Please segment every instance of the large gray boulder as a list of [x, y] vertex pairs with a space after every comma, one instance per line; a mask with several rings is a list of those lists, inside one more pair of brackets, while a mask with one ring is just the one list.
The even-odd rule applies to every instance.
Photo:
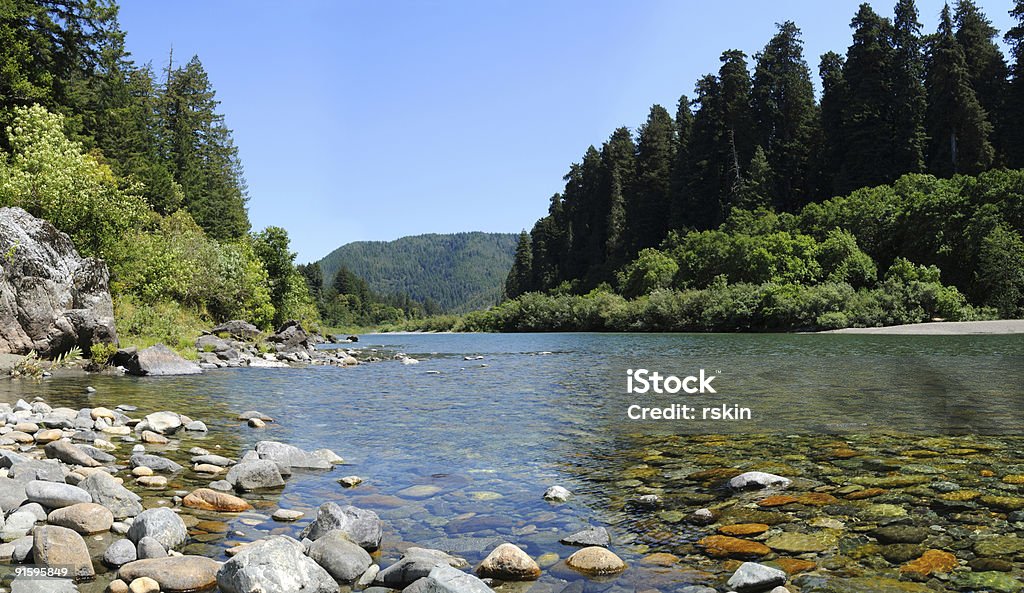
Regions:
[[366, 550], [374, 551], [379, 548], [383, 532], [383, 523], [375, 512], [348, 505], [343, 507], [333, 502], [328, 502], [321, 505], [318, 509], [316, 519], [303, 530], [300, 537], [315, 541], [332, 530], [339, 530], [347, 536], [350, 540]]
[[285, 483], [278, 464], [272, 461], [259, 459], [252, 461], [244, 461], [231, 467], [226, 476], [226, 480], [237, 490], [243, 492], [284, 486]]
[[303, 544], [289, 537], [278, 535], [245, 546], [221, 567], [216, 576], [218, 588], [223, 593], [262, 593], [272, 591], [276, 593], [337, 593], [338, 585], [328, 572], [304, 554]]
[[151, 537], [158, 541], [168, 551], [187, 541], [187, 529], [182, 519], [171, 509], [164, 507], [145, 510], [136, 517], [127, 534], [128, 539], [137, 544], [145, 537]]
[[121, 349], [115, 354], [111, 361], [113, 365], [123, 367], [128, 374], [139, 376], [158, 376], [199, 374], [203, 371], [200, 366], [194, 362], [186, 360], [163, 344], [157, 344], [139, 351], [134, 348]]
[[93, 502], [103, 506], [110, 510], [116, 520], [122, 520], [129, 517], [134, 517], [143, 511], [140, 497], [123, 486], [116, 479], [104, 472], [94, 472], [77, 485], [91, 495]]
[[87, 353], [93, 343], [117, 343], [111, 298], [108, 285], [109, 273], [104, 263], [97, 259], [80, 257], [68, 236], [46, 221], [34, 217], [21, 208], [0, 207], [0, 353], [25, 354], [33, 350], [45, 356], [57, 355], [77, 346]]
[[310, 336], [304, 329], [299, 321], [295, 320], [288, 320], [278, 330], [278, 331], [267, 338], [268, 341], [277, 344], [278, 349], [282, 351], [287, 351], [308, 350], [312, 347], [310, 341]]
[[339, 583], [351, 583], [363, 575], [372, 563], [372, 559], [369, 553], [353, 542], [341, 530], [333, 530], [328, 532], [311, 544], [307, 555], [327, 571]]

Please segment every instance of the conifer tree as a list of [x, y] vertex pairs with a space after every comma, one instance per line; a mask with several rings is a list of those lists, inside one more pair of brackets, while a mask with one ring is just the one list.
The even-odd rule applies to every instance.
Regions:
[[224, 120], [224, 116], [217, 111], [218, 104], [207, 74], [198, 57], [194, 56], [185, 66], [175, 69], [169, 66], [167, 72], [167, 82], [160, 108], [164, 155], [176, 180], [181, 186], [184, 198], [184, 206], [209, 236], [219, 239], [242, 237], [250, 228], [245, 205], [247, 200], [246, 189], [236, 148]]
[[1007, 89], [1005, 108], [1006, 119], [1003, 123], [1005, 128], [1006, 165], [1012, 168], [1024, 167], [1024, 0], [1017, 0], [1009, 14], [1016, 20], [1016, 25], [1006, 32], [1004, 39], [1010, 48], [1012, 60], [1010, 72], [1012, 77]]
[[591, 268], [592, 275], [587, 284], [591, 286], [611, 279], [613, 271], [628, 261], [629, 231], [627, 225], [626, 198], [636, 190], [636, 146], [628, 128], [620, 127], [615, 130], [607, 142], [603, 145], [601, 153], [601, 173], [600, 202], [603, 206], [601, 213], [605, 223], [601, 239], [604, 246], [604, 256], [593, 263], [602, 264]]
[[828, 52], [820, 58], [819, 70], [823, 91], [819, 109], [820, 115], [820, 134], [815, 166], [816, 178], [814, 185], [817, 200], [822, 200], [835, 195], [837, 178], [845, 153], [845, 146], [842, 141], [843, 137], [843, 114], [845, 110], [846, 86], [843, 76], [844, 57], [835, 52]]
[[997, 162], [1001, 161], [1004, 150], [1003, 132], [1004, 102], [1006, 91], [1008, 69], [1003, 53], [995, 42], [998, 32], [973, 0], [957, 0], [955, 7], [954, 21], [956, 28], [955, 38], [963, 51], [966, 70], [970, 84], [988, 120], [993, 125], [991, 141], [996, 152]]
[[898, 0], [895, 9], [893, 36], [892, 106], [893, 148], [894, 169], [897, 174], [922, 172], [924, 168], [924, 154], [926, 139], [924, 125], [927, 102], [924, 84], [924, 73], [923, 52], [918, 14], [914, 0]]
[[676, 130], [676, 152], [671, 174], [671, 197], [668, 215], [669, 223], [669, 229], [678, 229], [690, 225], [689, 196], [691, 177], [691, 139], [693, 131], [693, 115], [691, 110], [690, 101], [686, 95], [682, 95], [678, 102], [675, 120]]
[[991, 126], [971, 86], [963, 50], [954, 35], [952, 19], [948, 5], [942, 10], [938, 31], [930, 40], [927, 67], [927, 89], [929, 98], [928, 129], [930, 140], [929, 158], [929, 171], [938, 176], [949, 176], [959, 173], [973, 174], [983, 171], [992, 164], [994, 151], [989, 141]]
[[677, 148], [677, 130], [671, 115], [661, 105], [653, 105], [647, 120], [639, 131], [637, 145], [637, 168], [635, 189], [627, 200], [627, 218], [631, 243], [630, 257], [644, 248], [658, 245], [668, 232], [672, 185], [672, 169]]
[[891, 76], [894, 53], [891, 43], [892, 23], [874, 12], [868, 3], [863, 3], [850, 24], [854, 31], [852, 44], [849, 48], [843, 70], [845, 96], [843, 103], [842, 132], [840, 140], [844, 147], [844, 157], [837, 176], [837, 189], [840, 194], [856, 188], [881, 184], [894, 180], [899, 175], [894, 167], [889, 114], [893, 91]]
[[808, 67], [803, 57], [801, 34], [794, 22], [788, 21], [778, 25], [779, 31], [756, 57], [751, 94], [758, 144], [767, 160], [767, 166], [772, 172], [772, 178], [767, 180], [766, 195], [772, 202], [787, 209], [794, 209], [806, 202], [810, 146], [816, 116], [813, 88]]
[[532, 285], [533, 273], [533, 259], [530, 235], [525, 230], [520, 233], [512, 267], [505, 282], [505, 297], [511, 299], [534, 289]]

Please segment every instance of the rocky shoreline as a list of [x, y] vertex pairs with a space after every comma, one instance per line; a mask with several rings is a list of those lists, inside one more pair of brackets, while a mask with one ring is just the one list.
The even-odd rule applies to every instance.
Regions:
[[[29, 593], [101, 586], [112, 592], [220, 590], [224, 592], [365, 590], [371, 593], [440, 591], [457, 592], [517, 591], [516, 584], [537, 581], [536, 592], [603, 590], [694, 593], [794, 593], [974, 591], [1020, 592], [1020, 560], [1024, 555], [1024, 463], [1009, 450], [969, 438], [919, 438], [908, 441], [812, 438], [794, 439], [789, 454], [770, 460], [758, 455], [765, 443], [753, 438], [709, 435], [687, 439], [656, 439], [643, 449], [643, 464], [617, 469], [607, 489], [625, 495], [621, 508], [646, 526], [638, 542], [601, 526], [561, 533], [558, 543], [576, 550], [563, 559], [554, 548], [535, 549], [526, 526], [496, 537], [475, 566], [433, 543], [381, 549], [388, 526], [375, 511], [320, 498], [314, 512], [294, 510], [295, 499], [274, 496], [297, 473], [337, 471], [338, 496], [373, 476], [344, 475], [336, 468], [345, 461], [331, 450], [304, 450], [282, 442], [263, 440], [237, 455], [185, 445], [193, 435], [204, 435], [210, 420], [262, 428], [276, 420], [255, 410], [205, 420], [169, 411], [138, 413], [133, 406], [54, 408], [37, 399], [0, 405], [0, 535], [0, 564], [67, 571], [60, 580], [18, 577], [13, 590]], [[239, 541], [219, 525], [234, 521], [276, 522], [282, 528], [261, 530], [255, 541]], [[573, 493], [557, 485], [535, 495], [555, 508], [575, 503]], [[403, 499], [428, 501], [439, 494], [433, 486], [417, 486], [398, 492]], [[187, 548], [198, 541], [219, 542], [207, 555]], [[649, 588], [613, 586], [630, 573]], [[728, 462], [745, 451], [748, 462]], [[653, 544], [683, 536], [680, 544]], [[1003, 463], [991, 461], [1002, 450]]]
[[[181, 434], [206, 432], [206, 423], [169, 410], [132, 418], [133, 406], [82, 408], [53, 408], [39, 398], [31, 403], [0, 404], [0, 558], [0, 562], [28, 568], [17, 573], [10, 587], [20, 593], [76, 591], [78, 583], [94, 581], [100, 563], [114, 572], [105, 590], [111, 593], [182, 593], [217, 588], [224, 593], [291, 592], [337, 592], [342, 585], [377, 593], [396, 590], [412, 592], [443, 591], [473, 593], [489, 592], [494, 582], [534, 581], [543, 573], [536, 561], [511, 542], [498, 545], [472, 572], [464, 572], [469, 563], [442, 550], [408, 547], [396, 562], [382, 569], [370, 554], [379, 551], [385, 524], [374, 511], [325, 501], [297, 539], [279, 534], [226, 549], [227, 562], [177, 551], [190, 539], [185, 517], [191, 510], [233, 515], [253, 510], [245, 494], [282, 488], [295, 471], [329, 471], [345, 461], [329, 449], [308, 451], [277, 441], [260, 441], [237, 460], [195, 447], [189, 450], [192, 468], [184, 467], [159, 452]], [[625, 563], [608, 549], [607, 533], [582, 532], [565, 540], [581, 547], [565, 564], [587, 576], [612, 575], [627, 569]], [[187, 471], [209, 481], [208, 486], [179, 492], [161, 505], [145, 507], [146, 490], [167, 488], [168, 477]], [[258, 428], [275, 420], [254, 410], [240, 413], [236, 419]], [[302, 519], [303, 512], [277, 507], [271, 518], [284, 524]], [[104, 549], [91, 551], [86, 539], [107, 532], [116, 536]], [[558, 504], [571, 498], [569, 491], [553, 486], [543, 497]], [[355, 475], [338, 480], [343, 487], [353, 487], [363, 480]]]

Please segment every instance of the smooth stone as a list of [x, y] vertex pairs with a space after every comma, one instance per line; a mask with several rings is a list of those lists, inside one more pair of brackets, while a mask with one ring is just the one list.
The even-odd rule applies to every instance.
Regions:
[[137, 478], [137, 483], [142, 486], [149, 488], [165, 488], [169, 482], [165, 476], [153, 475], [151, 476], [145, 476]]
[[208, 432], [208, 427], [204, 422], [200, 421], [193, 421], [184, 425], [184, 429], [187, 431], [198, 432]]
[[53, 510], [46, 519], [50, 524], [68, 528], [84, 535], [99, 533], [109, 531], [113, 523], [114, 519], [112, 512], [105, 507], [95, 503], [81, 503]]
[[78, 446], [67, 440], [56, 440], [47, 444], [44, 448], [44, 452], [47, 457], [52, 459], [56, 459], [70, 465], [77, 465], [85, 467], [99, 467], [101, 464]]
[[541, 569], [533, 559], [520, 548], [510, 543], [503, 543], [493, 550], [476, 568], [476, 574], [483, 578], [492, 578], [504, 581], [530, 581], [538, 579], [541, 574]]
[[440, 565], [432, 569], [426, 578], [427, 582], [422, 585], [418, 593], [493, 593], [492, 589], [485, 583], [477, 577], [446, 565]]
[[38, 503], [45, 507], [55, 509], [79, 503], [87, 503], [92, 502], [92, 497], [88, 492], [79, 487], [62, 483], [34, 480], [26, 484], [25, 489], [26, 497], [29, 501]]
[[182, 466], [171, 460], [154, 455], [142, 453], [138, 453], [131, 456], [130, 460], [130, 465], [134, 468], [141, 466], [145, 466], [157, 472], [177, 473], [183, 469]]
[[616, 555], [603, 547], [592, 546], [578, 550], [566, 560], [566, 565], [582, 573], [592, 575], [601, 575], [614, 574], [624, 571], [628, 566]]
[[271, 515], [274, 520], [286, 522], [293, 522], [303, 517], [304, 513], [300, 511], [285, 509], [278, 509]]
[[256, 443], [254, 449], [261, 459], [267, 459], [293, 468], [316, 469], [330, 469], [332, 464], [311, 453], [294, 446], [274, 441], [261, 441]]
[[225, 478], [235, 489], [243, 492], [284, 486], [285, 482], [281, 474], [278, 464], [270, 460], [258, 460], [239, 463], [230, 468]]
[[120, 539], [111, 544], [104, 553], [103, 558], [103, 562], [110, 567], [116, 568], [133, 561], [137, 560], [137, 552], [136, 545], [126, 539]]
[[467, 566], [465, 560], [450, 555], [442, 551], [415, 547], [411, 547], [406, 550], [398, 561], [379, 571], [374, 580], [374, 584], [397, 589], [403, 589], [418, 580], [427, 577], [434, 568], [440, 565], [445, 565], [457, 568]]
[[130, 593], [160, 593], [160, 585], [156, 580], [148, 577], [141, 577], [130, 581], [129, 588]]
[[58, 526], [40, 526], [35, 529], [33, 533], [32, 555], [34, 563], [43, 567], [50, 568], [67, 569], [71, 577], [75, 579], [91, 579], [95, 574], [89, 551], [83, 538], [73, 530]]
[[170, 411], [163, 411], [146, 415], [144, 419], [149, 429], [162, 435], [175, 433], [182, 426], [181, 415]]
[[740, 593], [762, 591], [785, 584], [788, 577], [784, 571], [753, 562], [743, 562], [729, 579], [726, 585]]
[[156, 538], [147, 536], [140, 539], [137, 545], [137, 555], [138, 559], [157, 559], [169, 556], [167, 550]]
[[155, 444], [169, 444], [169, 439], [161, 434], [148, 430], [144, 430], [141, 435], [141, 439], [144, 443]]
[[244, 500], [233, 495], [206, 488], [200, 488], [185, 496], [182, 502], [184, 506], [195, 509], [222, 512], [240, 512], [252, 509], [252, 506]]
[[118, 575], [122, 580], [150, 578], [157, 582], [160, 590], [164, 593], [180, 593], [210, 589], [216, 585], [216, 576], [221, 564], [204, 556], [186, 555], [184, 556], [169, 556], [164, 558], [144, 559], [129, 563], [120, 568]]
[[208, 453], [194, 456], [191, 459], [192, 463], [213, 465], [223, 467], [228, 467], [235, 464], [235, 461], [226, 457]]
[[324, 534], [313, 542], [309, 547], [307, 555], [323, 568], [339, 583], [351, 583], [360, 577], [372, 563], [372, 559], [368, 552], [348, 538], [345, 533], [339, 530], [333, 530]]
[[404, 489], [397, 492], [397, 495], [406, 498], [423, 499], [428, 498], [442, 491], [440, 487], [433, 485], [416, 485]]
[[188, 536], [186, 527], [182, 519], [170, 509], [161, 507], [144, 511], [135, 518], [127, 535], [129, 539], [137, 544], [143, 537], [153, 537], [166, 549], [170, 550], [185, 542]]

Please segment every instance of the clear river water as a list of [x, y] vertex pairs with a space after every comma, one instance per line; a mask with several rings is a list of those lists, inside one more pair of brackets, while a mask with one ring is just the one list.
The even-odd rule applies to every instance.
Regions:
[[[0, 402], [41, 397], [54, 406], [82, 407], [136, 405], [134, 416], [169, 409], [204, 421], [211, 430], [205, 435], [187, 434], [160, 452], [188, 466], [188, 449], [197, 446], [236, 458], [259, 440], [278, 440], [309, 449], [329, 447], [347, 461], [330, 472], [296, 472], [283, 490], [248, 496], [257, 511], [235, 515], [190, 513], [190, 542], [184, 551], [224, 560], [227, 547], [274, 533], [298, 534], [322, 502], [333, 501], [375, 510], [387, 525], [379, 561], [385, 567], [409, 544], [443, 549], [477, 563], [497, 544], [509, 540], [543, 561], [544, 575], [537, 583], [498, 586], [499, 591], [681, 591], [698, 583], [722, 590], [739, 557], [712, 554], [698, 542], [729, 522], [771, 525], [756, 541], [791, 532], [821, 536], [829, 545], [809, 552], [776, 547], [761, 560], [807, 559], [802, 591], [858, 591], [858, 579], [871, 579], [875, 591], [916, 591], [917, 583], [898, 578], [905, 560], [868, 547], [863, 531], [891, 520], [930, 526], [936, 537], [920, 545], [956, 553], [966, 575], [968, 562], [985, 554], [972, 547], [978, 538], [1024, 534], [1011, 512], [1024, 508], [1024, 486], [1002, 478], [1024, 473], [1024, 336], [540, 334], [363, 335], [356, 348], [405, 353], [421, 362], [407, 365], [391, 360], [349, 368], [225, 369], [190, 377], [142, 378], [95, 376], [0, 382]], [[572, 549], [557, 540], [589, 525], [610, 530], [613, 550], [631, 566], [616, 578], [590, 579], [563, 566]], [[721, 487], [722, 479], [753, 468], [801, 479], [794, 492], [822, 492], [828, 500], [791, 501], [790, 506], [760, 507], [756, 495], [737, 495]], [[667, 375], [713, 375], [714, 394], [627, 394], [627, 370], [641, 368]], [[165, 490], [142, 491], [148, 505], [167, 504], [171, 495], [209, 483], [186, 468]], [[690, 405], [693, 419], [631, 420], [643, 408], [669, 408]], [[245, 410], [257, 410], [276, 418], [265, 429], [250, 428], [235, 418]], [[1024, 548], [995, 556], [1008, 563], [1001, 574], [1020, 580]], [[273, 522], [268, 516], [279, 506], [305, 511], [308, 517], [293, 524]], [[569, 503], [555, 504], [541, 500], [546, 487], [558, 484], [575, 493]], [[722, 520], [712, 527], [687, 520], [694, 509], [711, 507]], [[659, 494], [662, 506], [652, 509], [634, 504], [638, 495]], [[954, 579], [932, 580], [932, 589], [967, 590]], [[365, 481], [346, 490], [336, 480], [354, 473]], [[858, 488], [882, 490], [869, 498], [851, 496]], [[90, 540], [100, 555], [111, 535]], [[703, 418], [704, 409], [726, 413], [724, 419]], [[909, 475], [922, 478], [903, 483], [889, 478]], [[127, 459], [130, 444], [116, 454]], [[843, 527], [819, 521], [832, 517]]]

